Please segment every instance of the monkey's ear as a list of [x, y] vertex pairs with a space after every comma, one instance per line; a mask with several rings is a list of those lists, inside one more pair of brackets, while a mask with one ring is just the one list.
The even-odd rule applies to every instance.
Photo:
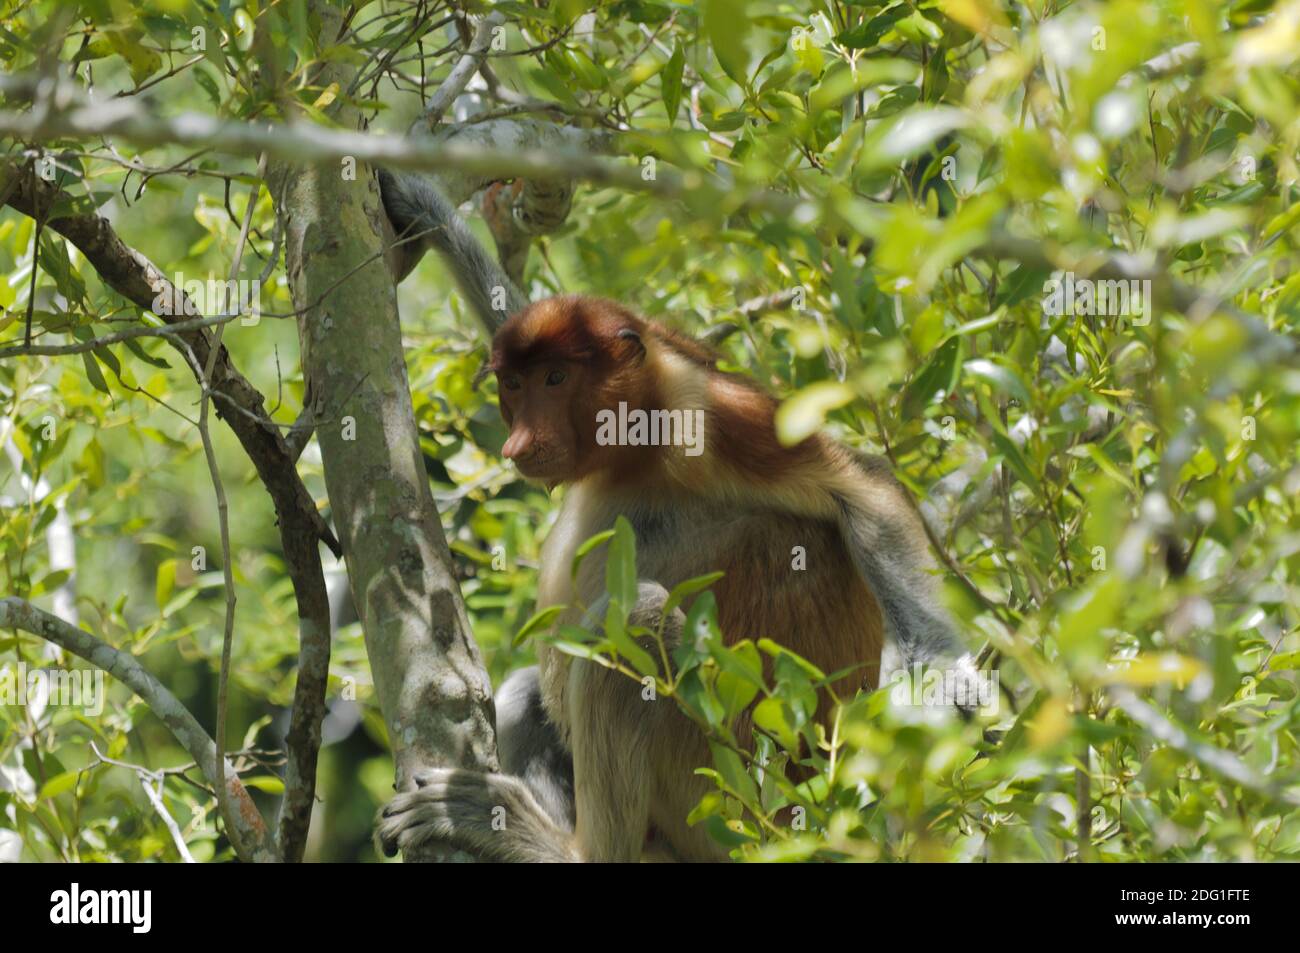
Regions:
[[645, 357], [646, 351], [644, 343], [639, 333], [635, 330], [631, 328], [623, 328], [617, 332], [616, 338], [629, 341], [634, 344], [637, 350], [636, 357], [638, 361]]

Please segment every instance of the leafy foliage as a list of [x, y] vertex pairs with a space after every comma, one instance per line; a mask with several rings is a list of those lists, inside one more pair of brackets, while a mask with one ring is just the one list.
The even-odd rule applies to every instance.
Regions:
[[[952, 607], [1001, 688], [999, 712], [968, 721], [894, 700], [888, 688], [845, 702], [826, 729], [811, 718], [823, 674], [779, 647], [781, 632], [722, 641], [707, 588], [682, 594], [691, 635], [665, 681], [653, 634], [626, 626], [636, 562], [629, 530], [614, 530], [604, 643], [579, 630], [559, 633], [564, 645], [658, 682], [710, 735], [716, 788], [692, 815], [744, 859], [1274, 859], [1300, 854], [1298, 559], [1300, 368], [1296, 367], [1300, 9], [1294, 1], [1137, 0], [1123, 3], [963, 0], [810, 3], [618, 0], [583, 19], [585, 3], [502, 2], [507, 50], [488, 59], [508, 86], [553, 103], [557, 121], [611, 131], [651, 184], [663, 169], [683, 175], [681, 200], [609, 187], [584, 187], [564, 228], [538, 240], [526, 274], [533, 296], [572, 289], [604, 293], [685, 328], [722, 337], [728, 366], [748, 371], [786, 398], [780, 421], [788, 440], [822, 427], [863, 450], [886, 454], [931, 517]], [[63, 592], [89, 630], [137, 655], [210, 724], [223, 608], [215, 506], [191, 416], [198, 392], [178, 353], [151, 337], [68, 356], [0, 358], [2, 590], [49, 606]], [[331, 102], [355, 104], [376, 127], [402, 132], [459, 55], [444, 4], [374, 3], [347, 9], [350, 34], [321, 49], [307, 4], [37, 3], [5, 5], [0, 43], [8, 74], [32, 74], [51, 52], [65, 78], [157, 104], [160, 113], [325, 123]], [[528, 661], [537, 559], [555, 504], [501, 466], [493, 396], [472, 385], [482, 346], [437, 263], [427, 263], [400, 291], [415, 411], [473, 625], [494, 680]], [[169, 769], [187, 760], [159, 721], [111, 677], [103, 712], [0, 704], [0, 830], [0, 848], [33, 859], [174, 859], [176, 846], [126, 763]], [[77, 137], [5, 145], [9, 161], [50, 156], [69, 211], [97, 209], [168, 275], [225, 277], [252, 193], [251, 275], [271, 253], [273, 211], [250, 158]], [[245, 736], [245, 768], [269, 800], [294, 677], [295, 611], [269, 503], [235, 440], [214, 428], [231, 506], [238, 609], [232, 718]], [[8, 208], [0, 214], [0, 348], [21, 344], [29, 314], [36, 343], [84, 341], [153, 319], [120, 298], [61, 236]], [[359, 632], [348, 625], [334, 639], [317, 857], [369, 856], [367, 826], [392, 777]], [[287, 425], [305, 400], [291, 321], [229, 325], [224, 343]], [[1145, 314], [1045, 313], [1050, 280], [1114, 278], [1126, 271], [1155, 278]], [[164, 800], [196, 858], [229, 856], [207, 794], [172, 772], [163, 779]], [[0, 657], [9, 670], [52, 664], [40, 640], [6, 631]], [[357, 63], [361, 78], [349, 89], [315, 86], [312, 67], [326, 59]], [[259, 43], [293, 78], [276, 90], [259, 83]], [[292, 310], [282, 275], [261, 288], [266, 314]], [[298, 470], [325, 506], [319, 459], [309, 447]], [[735, 722], [747, 711], [759, 731], [753, 752], [735, 745]], [[51, 558], [59, 526], [75, 539], [75, 564]], [[755, 201], [771, 192], [790, 201], [781, 212]]]

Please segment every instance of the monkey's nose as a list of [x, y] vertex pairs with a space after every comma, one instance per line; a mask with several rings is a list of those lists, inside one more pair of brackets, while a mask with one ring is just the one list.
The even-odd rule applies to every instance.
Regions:
[[502, 449], [502, 456], [507, 459], [514, 460], [531, 456], [533, 452], [533, 441], [530, 433], [526, 431], [516, 431], [509, 436]]

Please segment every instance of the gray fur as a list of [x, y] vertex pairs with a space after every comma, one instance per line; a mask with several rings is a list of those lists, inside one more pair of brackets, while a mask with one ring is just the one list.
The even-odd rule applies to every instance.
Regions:
[[396, 795], [381, 812], [376, 833], [382, 849], [389, 857], [432, 842], [457, 847], [484, 859], [508, 862], [573, 862], [570, 833], [557, 825], [537, 801], [526, 784], [517, 777], [459, 769], [429, 768], [416, 774], [417, 790]]
[[900, 505], [891, 511], [876, 509], [869, 511], [847, 498], [836, 497], [840, 510], [839, 528], [857, 569], [871, 589], [882, 612], [887, 646], [881, 664], [881, 685], [886, 684], [894, 671], [912, 672], [914, 666], [948, 665], [961, 681], [972, 685], [956, 692], [954, 701], [977, 698], [972, 684], [979, 675], [939, 598], [934, 577], [935, 564], [928, 547], [920, 515], [912, 509], [901, 484], [891, 475], [887, 461], [854, 453], [854, 462], [873, 481], [894, 485], [900, 497]]
[[[529, 301], [514, 284], [497, 261], [487, 252], [450, 203], [426, 176], [379, 169], [380, 190], [385, 210], [398, 235], [419, 234], [421, 243], [436, 250], [446, 262], [468, 304], [489, 332], [494, 332], [508, 317], [526, 306]], [[497, 288], [504, 292], [503, 309], [493, 308], [493, 295]]]
[[887, 638], [897, 644], [904, 664], [924, 663], [961, 654], [961, 646], [943, 612], [938, 608], [927, 560], [911, 558], [918, 548], [900, 528], [871, 515], [859, 512], [842, 500], [841, 531], [857, 568], [873, 591], [884, 617]]
[[543, 710], [537, 666], [531, 666], [513, 672], [500, 687], [496, 698], [498, 751], [503, 772], [520, 778], [531, 790], [539, 804], [556, 823], [570, 830], [575, 826], [572, 758]]
[[390, 856], [430, 843], [454, 846], [483, 859], [507, 862], [569, 862], [575, 860], [570, 846], [574, 822], [572, 760], [541, 708], [536, 666], [516, 671], [500, 688], [497, 700], [498, 746], [503, 773], [493, 774], [454, 768], [426, 768], [416, 775], [417, 790], [399, 794], [383, 808], [375, 832], [381, 849]]

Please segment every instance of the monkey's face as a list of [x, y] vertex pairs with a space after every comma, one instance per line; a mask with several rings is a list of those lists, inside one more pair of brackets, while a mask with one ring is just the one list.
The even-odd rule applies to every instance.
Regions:
[[579, 444], [575, 415], [576, 396], [581, 394], [582, 369], [573, 363], [564, 361], [546, 361], [518, 370], [506, 368], [497, 373], [500, 407], [504, 419], [510, 428], [509, 436], [502, 449], [502, 456], [512, 461], [524, 476], [551, 484], [564, 482], [572, 478], [578, 468]]

